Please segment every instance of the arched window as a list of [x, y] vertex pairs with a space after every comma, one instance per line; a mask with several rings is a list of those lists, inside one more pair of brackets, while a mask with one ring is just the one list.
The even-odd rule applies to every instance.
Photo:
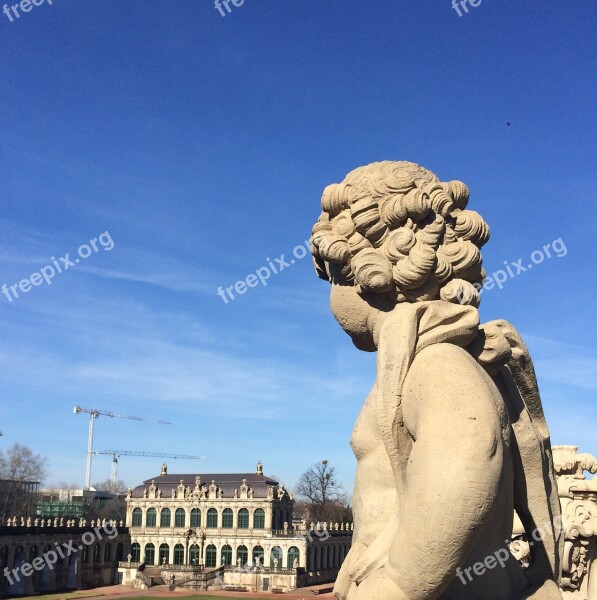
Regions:
[[244, 508], [239, 510], [238, 515], [238, 528], [241, 529], [249, 529], [249, 511]]
[[254, 529], [264, 529], [265, 527], [265, 511], [262, 509], [256, 509], [254, 513], [254, 523], [253, 525]]
[[109, 543], [105, 545], [104, 550], [104, 563], [109, 563], [111, 560], [111, 556], [112, 552], [111, 543], [110, 545]]
[[232, 529], [233, 527], [233, 513], [232, 509], [228, 508], [227, 508], [223, 510], [222, 519], [222, 528], [228, 529]]
[[276, 546], [271, 549], [270, 556], [270, 566], [272, 569], [275, 565], [276, 558], [277, 560], [277, 568], [282, 568], [283, 550], [278, 546]]
[[218, 514], [216, 508], [212, 508], [208, 510], [207, 515], [207, 520], [206, 527], [209, 528], [217, 528], [218, 526]]
[[7, 546], [3, 546], [5, 547], [0, 548], [0, 568], [3, 569], [7, 567], [8, 565], [9, 552], [9, 548]]
[[237, 548], [237, 564], [240, 559], [240, 566], [243, 567], [247, 564], [248, 560], [248, 550], [246, 546], [242, 545]]
[[139, 543], [133, 543], [131, 546], [131, 561], [135, 563], [139, 563], [141, 560], [141, 547]]
[[189, 548], [189, 564], [192, 566], [198, 566], [200, 561], [200, 548], [196, 543]]
[[178, 528], [184, 528], [186, 525], [186, 514], [184, 509], [180, 508], [178, 508], [175, 513], [175, 527]]
[[135, 508], [132, 513], [132, 527], [142, 527], [142, 512], [141, 508]]
[[257, 566], [264, 566], [264, 550], [262, 546], [258, 545], [253, 548], [252, 553], [252, 562]]
[[150, 566], [155, 564], [155, 547], [153, 543], [150, 543], [145, 546], [144, 556], [144, 560], [145, 564]]
[[119, 562], [123, 561], [124, 555], [124, 548], [122, 543], [118, 543], [116, 551], [116, 561]]
[[177, 544], [174, 548], [174, 564], [177, 565], [183, 565], [184, 563], [184, 546], [181, 544]]
[[93, 563], [96, 564], [100, 562], [100, 546], [99, 544], [95, 544], [93, 550]]
[[211, 544], [206, 547], [205, 553], [205, 566], [209, 568], [215, 568], [217, 565], [217, 550], [215, 545]]
[[27, 558], [25, 554], [24, 550], [22, 546], [18, 546], [15, 552], [13, 567], [16, 567], [17, 565], [21, 565], [26, 562]]
[[159, 565], [168, 564], [169, 564], [170, 558], [170, 548], [168, 544], [164, 543], [160, 545], [159, 550]]
[[287, 559], [288, 557], [287, 564], [288, 568], [294, 568], [294, 563], [296, 559], [297, 563], [296, 565], [300, 567], [300, 550], [294, 546], [290, 548], [289, 547]]
[[[89, 561], [89, 547], [86, 545], [84, 545], [82, 550], [81, 563], [86, 565]], [[50, 547], [48, 545], [47, 550], [43, 550], [45, 555], [47, 551], [49, 551]]]
[[190, 524], [191, 528], [200, 528], [201, 526], [201, 513], [200, 509], [194, 507], [191, 511], [191, 522]]
[[31, 563], [37, 557], [38, 553], [37, 545], [36, 547], [35, 545], [31, 547], [29, 553], [29, 562]]
[[169, 508], [163, 508], [160, 514], [160, 527], [167, 528], [171, 526], [171, 512]]
[[157, 519], [156, 518], [156, 509], [152, 508], [151, 508], [147, 510], [146, 517], [146, 527], [149, 528], [155, 528]]
[[222, 565], [226, 565], [228, 566], [232, 564], [232, 549], [230, 545], [227, 544], [222, 547], [221, 554], [221, 563]]

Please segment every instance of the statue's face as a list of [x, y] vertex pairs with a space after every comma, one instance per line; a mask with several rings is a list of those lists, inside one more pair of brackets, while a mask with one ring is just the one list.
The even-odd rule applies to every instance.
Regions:
[[343, 285], [332, 282], [330, 300], [331, 310], [341, 327], [351, 338], [357, 348], [364, 351], [375, 352], [377, 348], [374, 338], [374, 332], [376, 327], [396, 305], [394, 300], [374, 293], [362, 295], [357, 293], [356, 288], [352, 285]]

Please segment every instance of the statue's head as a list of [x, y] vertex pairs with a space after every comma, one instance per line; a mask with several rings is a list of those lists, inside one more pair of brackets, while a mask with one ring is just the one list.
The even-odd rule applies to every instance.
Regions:
[[478, 213], [466, 209], [470, 190], [460, 181], [441, 182], [433, 173], [414, 163], [385, 161], [358, 168], [350, 172], [343, 182], [326, 187], [322, 196], [322, 212], [313, 229], [311, 247], [317, 274], [332, 284], [331, 306], [336, 319], [358, 347], [365, 350], [376, 350], [373, 338], [375, 322], [395, 308], [399, 303], [441, 300], [479, 306], [479, 289], [484, 277], [480, 249], [489, 239], [489, 227]]

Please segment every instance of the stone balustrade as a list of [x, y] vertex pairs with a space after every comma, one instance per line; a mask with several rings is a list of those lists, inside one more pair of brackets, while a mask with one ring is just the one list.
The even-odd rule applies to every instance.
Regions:
[[50, 518], [46, 519], [34, 518], [30, 517], [26, 519], [22, 517], [19, 518], [15, 517], [7, 519], [6, 523], [0, 522], [0, 527], [43, 528], [74, 528], [99, 527], [115, 527], [124, 528], [124, 521], [118, 521], [103, 519], [97, 519], [88, 521], [82, 518], [78, 519]]

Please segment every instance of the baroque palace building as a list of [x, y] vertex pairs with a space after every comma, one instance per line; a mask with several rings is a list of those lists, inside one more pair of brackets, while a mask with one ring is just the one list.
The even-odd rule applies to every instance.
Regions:
[[[129, 492], [127, 499], [127, 524], [85, 519], [53, 519], [14, 517], [0, 522], [0, 596], [17, 597], [37, 593], [95, 587], [118, 582], [139, 587], [175, 581], [175, 587], [218, 588], [255, 591], [289, 589], [334, 581], [351, 544], [352, 524], [292, 524], [293, 496], [273, 479], [265, 476], [260, 464], [256, 473], [225, 475], [168, 475], [166, 467], [160, 476]], [[576, 446], [554, 446], [553, 451], [562, 511], [565, 542], [561, 586], [565, 600], [597, 600], [597, 477], [589, 478], [585, 473], [597, 474], [597, 458], [580, 452]], [[528, 565], [532, 543], [517, 519], [511, 546], [514, 557]]]
[[[193, 474], [169, 474], [165, 464], [160, 475], [129, 491], [127, 498], [127, 522], [131, 541], [129, 562], [119, 565], [123, 583], [141, 585], [139, 581], [148, 578], [141, 573], [159, 574], [164, 583], [174, 576], [178, 583], [188, 579], [193, 571], [222, 569], [222, 586], [234, 580], [237, 587], [245, 580], [252, 582], [255, 567], [260, 570], [262, 578], [247, 587], [265, 589], [275, 585], [284, 589], [317, 582], [333, 581], [351, 545], [352, 529], [349, 524], [292, 525], [294, 501], [291, 493], [282, 484], [263, 474], [263, 466], [259, 462], [255, 473], [201, 475]], [[244, 578], [241, 573], [252, 573]]]

